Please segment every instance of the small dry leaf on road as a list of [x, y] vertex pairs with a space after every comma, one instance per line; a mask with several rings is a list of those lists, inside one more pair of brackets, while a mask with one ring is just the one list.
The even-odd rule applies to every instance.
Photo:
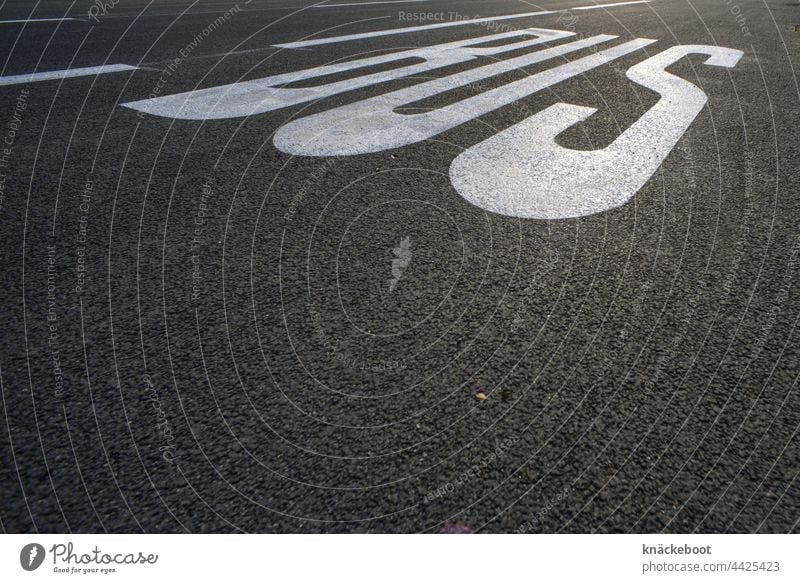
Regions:
[[480, 391], [479, 391], [475, 393], [475, 398], [480, 401], [484, 401], [488, 398], [486, 394]]

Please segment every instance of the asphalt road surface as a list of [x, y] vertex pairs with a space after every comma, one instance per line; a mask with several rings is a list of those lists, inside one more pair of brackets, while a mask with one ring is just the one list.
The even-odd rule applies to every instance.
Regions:
[[800, 527], [800, 330], [800, 197], [799, 5], [789, 0], [659, 0], [601, 5], [591, 0], [444, 0], [410, 1], [306, 0], [22, 1], [0, 3], [0, 249], [2, 253], [0, 372], [3, 402], [0, 516], [4, 532], [720, 532], [796, 532]]

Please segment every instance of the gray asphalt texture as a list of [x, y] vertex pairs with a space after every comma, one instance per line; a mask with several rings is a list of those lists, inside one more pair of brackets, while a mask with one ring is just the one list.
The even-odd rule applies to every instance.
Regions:
[[[3, 2], [0, 20], [71, 16], [81, 20], [0, 25], [2, 75], [119, 63], [140, 66], [137, 71], [0, 87], [0, 141], [14, 133], [3, 180], [0, 238], [2, 257], [0, 367], [3, 401], [0, 518], [4, 532], [436, 532], [453, 522], [479, 532], [792, 532], [800, 519], [799, 265], [800, 93], [794, 68], [800, 58], [800, 6], [783, 0], [672, 0], [506, 21], [510, 25], [659, 39], [648, 48], [416, 145], [371, 155], [326, 159], [288, 156], [272, 146], [272, 134], [291, 119], [421, 81], [414, 77], [248, 118], [201, 122], [140, 115], [120, 103], [313, 67], [340, 59], [491, 34], [485, 26], [470, 25], [293, 50], [271, 47], [276, 43], [421, 24], [399, 19], [399, 12], [453, 12], [471, 18], [588, 5], [590, 0], [543, 0], [539, 6], [512, 0], [433, 0], [421, 3], [315, 8], [300, 0], [251, 1], [174, 64], [198, 33], [235, 4], [226, 0], [120, 1], [94, 22], [86, 18], [91, 2]], [[465, 149], [559, 101], [598, 108], [598, 113], [559, 136], [561, 145], [589, 150], [607, 145], [654, 104], [658, 96], [625, 78], [627, 67], [676, 44], [713, 44], [745, 51], [733, 70], [699, 66], [705, 58], [694, 54], [668, 69], [704, 89], [709, 102], [658, 171], [626, 206], [590, 217], [555, 221], [523, 220], [487, 213], [461, 199], [447, 177], [451, 160]], [[408, 237], [412, 260], [389, 292], [394, 247]], [[543, 63], [486, 81], [495, 87], [553, 65]], [[421, 105], [433, 107], [473, 94], [466, 87]], [[438, 77], [474, 65], [461, 65], [429, 73]]]

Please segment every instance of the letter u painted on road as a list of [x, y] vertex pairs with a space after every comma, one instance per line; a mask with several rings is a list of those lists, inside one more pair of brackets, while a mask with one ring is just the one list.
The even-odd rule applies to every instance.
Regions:
[[734, 67], [742, 55], [741, 51], [715, 46], [686, 45], [673, 47], [630, 68], [626, 76], [639, 84], [660, 94], [661, 99], [611, 144], [603, 149], [591, 151], [575, 151], [556, 144], [555, 139], [560, 133], [595, 113], [594, 108], [558, 103], [468, 149], [456, 158], [449, 169], [452, 185], [466, 200], [485, 210], [509, 216], [542, 219], [557, 219], [593, 215], [625, 204], [653, 175], [707, 102], [705, 92], [689, 82], [663, 70], [685, 56], [696, 53], [709, 55], [705, 65]]
[[328, 156], [371, 153], [410, 145], [422, 141], [565, 80], [642, 48], [657, 41], [646, 39], [637, 39], [599, 52], [484, 92], [446, 107], [415, 114], [397, 113], [397, 108], [432, 97], [453, 89], [484, 81], [488, 78], [596, 45], [616, 38], [609, 35], [598, 35], [447, 76], [296, 120], [280, 128], [273, 141], [278, 149], [295, 155]]

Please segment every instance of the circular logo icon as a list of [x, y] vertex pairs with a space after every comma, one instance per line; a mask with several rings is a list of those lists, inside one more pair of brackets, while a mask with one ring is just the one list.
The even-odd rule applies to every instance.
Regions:
[[45, 550], [43, 546], [37, 543], [30, 543], [23, 547], [20, 553], [20, 563], [23, 569], [27, 571], [33, 571], [40, 567], [45, 558]]

